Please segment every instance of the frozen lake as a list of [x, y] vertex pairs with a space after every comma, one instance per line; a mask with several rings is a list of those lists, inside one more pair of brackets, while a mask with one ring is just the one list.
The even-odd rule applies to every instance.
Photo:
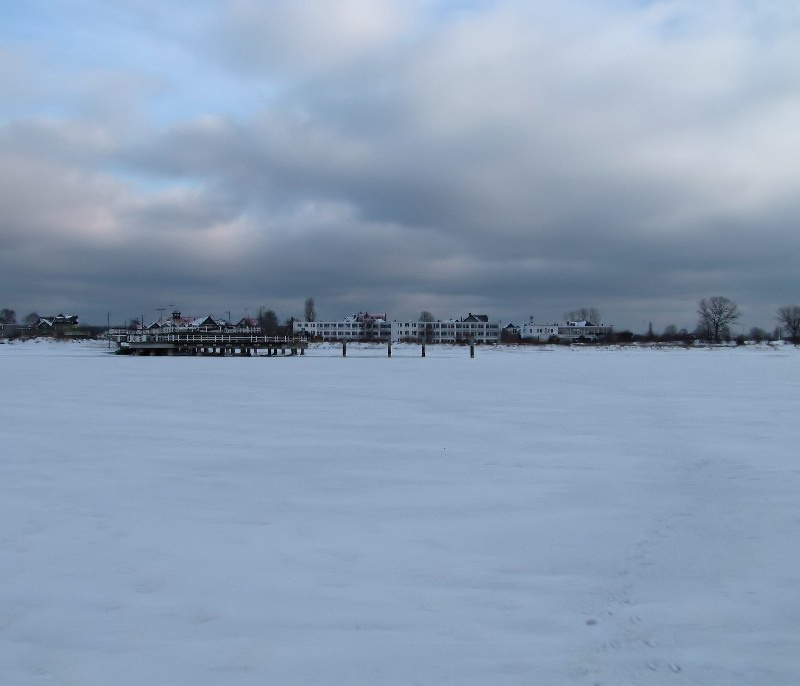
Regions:
[[136, 358], [109, 355], [104, 344], [17, 343], [0, 345], [2, 449], [0, 482], [0, 682], [17, 685], [100, 686], [260, 686], [271, 684], [625, 685], [796, 686], [800, 681], [800, 429], [800, 351], [789, 346], [718, 349], [478, 349], [474, 360], [465, 348], [431, 347], [423, 360], [417, 348], [398, 346], [389, 360], [383, 347], [348, 346], [348, 358], [329, 345], [292, 358]]

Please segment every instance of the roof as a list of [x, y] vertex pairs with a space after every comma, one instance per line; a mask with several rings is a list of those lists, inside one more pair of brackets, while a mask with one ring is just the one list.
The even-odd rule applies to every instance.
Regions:
[[196, 318], [189, 323], [189, 326], [194, 327], [208, 326], [223, 327], [228, 323], [221, 319], [217, 320], [209, 315], [205, 317]]

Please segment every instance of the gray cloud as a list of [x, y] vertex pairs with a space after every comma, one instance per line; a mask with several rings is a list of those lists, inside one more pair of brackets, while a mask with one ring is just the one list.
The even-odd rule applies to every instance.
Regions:
[[[794, 8], [738, 3], [559, 3], [484, 2], [455, 11], [445, 3], [344, 2], [206, 3], [193, 23], [141, 1], [128, 4], [151, 48], [181, 58], [159, 70], [125, 52], [122, 68], [61, 64], [77, 85], [46, 97], [45, 57], [31, 60], [16, 46], [0, 51], [0, 82], [15, 84], [19, 102], [0, 119], [0, 286], [10, 308], [79, 309], [83, 317], [103, 322], [108, 309], [136, 317], [140, 308], [176, 305], [195, 311], [272, 307], [284, 316], [300, 314], [304, 297], [314, 294], [321, 315], [337, 317], [356, 309], [388, 310], [395, 317], [415, 316], [423, 308], [443, 317], [481, 309], [503, 319], [559, 318], [565, 310], [594, 305], [618, 326], [693, 326], [696, 300], [720, 293], [739, 300], [749, 325], [771, 326], [775, 307], [798, 300], [792, 255], [798, 252], [796, 171], [800, 140], [795, 131], [800, 109], [800, 17]], [[27, 89], [20, 88], [21, 69], [30, 75]]]

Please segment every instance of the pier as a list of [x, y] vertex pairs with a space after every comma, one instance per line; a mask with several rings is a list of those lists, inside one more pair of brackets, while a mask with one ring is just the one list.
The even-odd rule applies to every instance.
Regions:
[[118, 333], [110, 332], [110, 338], [117, 342], [119, 352], [123, 354], [144, 355], [238, 356], [253, 356], [304, 355], [308, 345], [307, 338], [282, 336], [268, 336], [248, 330], [222, 330], [193, 331], [123, 332]]

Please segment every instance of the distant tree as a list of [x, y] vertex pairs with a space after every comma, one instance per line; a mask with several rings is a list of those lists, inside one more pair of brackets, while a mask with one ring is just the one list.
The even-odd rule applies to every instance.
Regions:
[[262, 310], [259, 315], [259, 324], [264, 335], [271, 336], [275, 336], [278, 330], [279, 322], [277, 315], [273, 310], [268, 310], [264, 311]]
[[708, 325], [704, 323], [699, 323], [696, 327], [692, 332], [692, 336], [698, 340], [705, 341], [713, 341], [713, 335]]
[[304, 308], [305, 322], [316, 322], [315, 302], [312, 297], [308, 297], [305, 301]]
[[735, 302], [721, 296], [716, 296], [706, 299], [702, 299], [698, 305], [697, 313], [698, 317], [698, 333], [707, 340], [715, 342], [730, 339], [730, 325], [741, 316]]
[[647, 340], [650, 341], [654, 341], [656, 338], [653, 329], [652, 321], [650, 321], [648, 325], [648, 330], [646, 336]]
[[6, 308], [3, 308], [0, 312], [0, 324], [6, 324], [11, 325], [16, 324], [16, 314], [14, 310]]
[[800, 341], [800, 306], [794, 305], [788, 305], [779, 308], [777, 312], [777, 319], [781, 325], [785, 328], [793, 343]]
[[676, 326], [671, 324], [671, 325], [666, 326], [661, 336], [661, 340], [667, 342], [673, 341], [677, 339], [678, 335], [678, 330]]
[[295, 319], [292, 315], [285, 320], [284, 326], [278, 326], [278, 335], [282, 336], [293, 337], [294, 335], [294, 325]]
[[586, 321], [596, 325], [601, 324], [601, 317], [599, 311], [594, 308], [588, 308], [584, 307], [579, 309], [570, 311], [564, 314], [566, 321]]
[[756, 342], [762, 342], [767, 339], [768, 335], [766, 331], [758, 327], [752, 327], [749, 332], [749, 339]]
[[24, 317], [23, 323], [28, 326], [32, 326], [36, 324], [40, 319], [39, 315], [35, 312], [31, 312]]
[[500, 338], [501, 342], [506, 343], [518, 343], [522, 340], [519, 333], [512, 333], [509, 329], [505, 327], [501, 329]]
[[420, 327], [420, 336], [425, 343], [433, 338], [433, 326], [432, 324], [435, 320], [433, 314], [426, 310], [420, 313], [419, 322], [424, 324], [424, 326]]

